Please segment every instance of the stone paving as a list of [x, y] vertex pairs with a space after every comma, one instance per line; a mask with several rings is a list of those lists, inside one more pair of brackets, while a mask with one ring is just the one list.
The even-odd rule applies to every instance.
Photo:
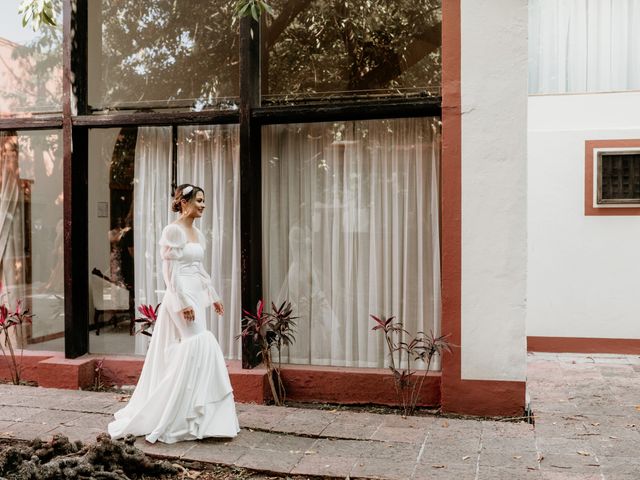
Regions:
[[[138, 446], [148, 454], [191, 461], [232, 465], [280, 474], [321, 475], [335, 478], [497, 480], [507, 479], [570, 480], [640, 480], [640, 358], [625, 356], [570, 356], [537, 354], [529, 356], [528, 389], [536, 420], [535, 428], [528, 423], [435, 417], [403, 417], [345, 410], [322, 410], [237, 404], [242, 431], [235, 440], [209, 440], [168, 445], [157, 443], [152, 445], [139, 438]], [[112, 393], [86, 392], [0, 385], [0, 438], [30, 439], [36, 436], [45, 438], [61, 432], [73, 439], [91, 441], [106, 428], [113, 412], [124, 406], [122, 396]]]

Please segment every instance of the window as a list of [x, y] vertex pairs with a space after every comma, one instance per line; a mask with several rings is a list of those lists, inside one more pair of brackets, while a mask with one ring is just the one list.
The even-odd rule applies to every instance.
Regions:
[[[59, 25], [72, 28], [74, 37], [64, 37], [62, 28], [45, 30], [52, 40], [38, 43], [37, 55], [23, 64], [35, 68], [24, 75], [34, 85], [32, 98], [13, 86], [0, 96], [0, 112], [54, 111], [60, 115], [4, 121], [4, 129], [18, 139], [20, 155], [25, 155], [21, 137], [44, 135], [37, 148], [53, 140], [46, 132], [60, 130], [57, 150], [33, 161], [35, 176], [32, 203], [39, 194], [44, 208], [12, 226], [11, 238], [31, 246], [40, 241], [39, 252], [15, 247], [13, 255], [24, 255], [41, 292], [54, 292], [46, 272], [57, 280], [55, 298], [64, 304], [54, 335], [66, 334], [65, 353], [70, 359], [88, 353], [146, 353], [146, 336], [131, 335], [131, 321], [139, 304], [158, 304], [164, 289], [156, 243], [163, 227], [174, 218], [168, 208], [172, 186], [186, 181], [204, 187], [209, 215], [199, 224], [210, 245], [206, 261], [225, 303], [225, 319], [212, 318], [212, 328], [227, 358], [242, 358], [245, 367], [256, 361], [251, 344], [237, 341], [243, 306], [250, 309], [260, 299], [275, 300], [281, 293], [297, 303], [304, 319], [296, 349], [288, 352], [288, 360], [315, 364], [376, 366], [384, 363], [383, 346], [369, 331], [369, 313], [398, 315], [412, 322], [411, 329], [439, 328], [437, 218], [442, 13], [440, 0], [379, 2], [356, 0], [339, 5], [303, 0], [272, 0], [275, 16], [233, 21], [234, 2], [216, 0], [199, 5], [171, 0], [74, 1]], [[77, 97], [61, 108], [62, 96], [52, 77]], [[14, 286], [24, 285], [16, 272], [5, 271]], [[8, 105], [9, 93], [29, 100]], [[52, 199], [43, 185], [60, 190]], [[344, 263], [330, 266], [331, 252]], [[326, 296], [304, 298], [308, 289]], [[366, 251], [383, 252], [367, 259]], [[310, 242], [312, 253], [300, 248]]]
[[198, 3], [197, 9], [192, 2], [168, 0], [129, 0], [117, 1], [89, 1], [89, 104], [94, 110], [180, 107], [199, 109], [214, 107], [222, 108], [235, 105], [239, 89], [239, 45], [238, 26], [232, 22], [233, 2], [216, 0]]
[[62, 111], [62, 29], [61, 14], [62, 2], [52, 2], [58, 26], [51, 28], [47, 27], [35, 32], [28, 26], [24, 28], [18, 14], [19, 0], [4, 0], [2, 16], [0, 20], [1, 35], [0, 42], [0, 113], [8, 113], [16, 115], [25, 115], [58, 112]]
[[603, 152], [598, 155], [598, 204], [616, 204], [635, 203], [640, 204], [640, 152]]
[[585, 145], [584, 190], [584, 212], [586, 216], [621, 216], [640, 215], [640, 139], [611, 139], [609, 140], [586, 140]]
[[32, 324], [24, 327], [18, 342], [29, 349], [64, 350], [64, 283], [62, 171], [61, 139], [58, 131], [2, 131], [0, 135], [0, 301], [13, 307], [18, 300], [35, 315]]
[[357, 0], [349, 2], [313, 2], [301, 0], [273, 0], [275, 17], [268, 17], [262, 31], [264, 45], [261, 74], [263, 99], [273, 102], [297, 101], [350, 96], [377, 98], [384, 96], [439, 94], [440, 78], [441, 26], [441, 0], [409, 1], [383, 1]]
[[298, 318], [295, 343], [287, 349], [286, 362], [307, 364], [364, 367], [384, 367], [384, 347], [380, 338], [372, 335], [370, 315], [396, 315], [408, 331], [437, 331], [439, 327], [439, 252], [438, 195], [439, 128], [437, 119], [419, 118], [346, 122], [280, 125], [265, 127], [263, 131], [263, 280], [267, 304], [290, 301]]
[[640, 56], [640, 31], [637, 27], [640, 23], [640, 6], [637, 0], [617, 0], [613, 1], [589, 0], [576, 1], [560, 0], [530, 0], [529, 5], [529, 93], [537, 94], [599, 92], [633, 90], [640, 89], [640, 63], [634, 60]]
[[[172, 184], [193, 183], [204, 188], [207, 208], [203, 217], [196, 224], [207, 240], [205, 264], [226, 307], [225, 318], [211, 315], [209, 329], [214, 332], [225, 355], [229, 358], [240, 358], [240, 346], [236, 336], [240, 328], [240, 238], [238, 125], [198, 125], [176, 127], [177, 143], [173, 144], [173, 127], [132, 127], [90, 130], [89, 199], [89, 270], [91, 335], [89, 348], [92, 353], [128, 353], [145, 354], [149, 337], [131, 334], [136, 308], [143, 304], [158, 305], [165, 290], [158, 242], [163, 228], [177, 216], [169, 210]], [[177, 155], [174, 160], [173, 149], [177, 147]]]

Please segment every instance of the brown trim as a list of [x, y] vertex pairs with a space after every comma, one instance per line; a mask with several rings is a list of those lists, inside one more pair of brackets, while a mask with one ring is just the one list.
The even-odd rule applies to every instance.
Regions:
[[594, 192], [593, 185], [594, 179], [593, 158], [594, 149], [603, 148], [640, 148], [640, 139], [617, 139], [613, 140], [585, 140], [584, 193], [584, 216], [636, 216], [640, 215], [640, 207], [614, 207], [610, 206], [597, 208], [593, 206]]
[[110, 128], [122, 126], [158, 126], [171, 125], [212, 124], [239, 123], [239, 111], [202, 111], [200, 112], [151, 112], [119, 113], [99, 115], [80, 115], [72, 118], [73, 125], [78, 126], [94, 128]]
[[417, 99], [399, 99], [382, 103], [377, 101], [341, 102], [337, 101], [332, 104], [319, 104], [280, 106], [273, 106], [257, 108], [252, 111], [252, 118], [259, 121], [261, 125], [289, 123], [360, 120], [365, 119], [380, 119], [441, 116], [441, 101], [440, 97]]
[[446, 412], [493, 416], [497, 415], [520, 416], [524, 410], [526, 383], [518, 381], [463, 380], [461, 374], [461, 281], [461, 256], [462, 252], [461, 233], [462, 160], [461, 155], [462, 128], [461, 103], [461, 0], [451, 0], [442, 3], [443, 25], [442, 58], [443, 97], [442, 102], [442, 234], [442, 334], [449, 334], [449, 341], [456, 346], [451, 353], [444, 353], [442, 363], [442, 389], [441, 394], [442, 410]]
[[[461, 345], [461, 93], [460, 89], [461, 73], [461, 47], [460, 0], [443, 1], [442, 10], [443, 22], [442, 35], [442, 71], [443, 87], [442, 110], [442, 156], [441, 160], [442, 190], [441, 196], [442, 214], [442, 310], [441, 329], [442, 333], [449, 336], [449, 341], [455, 345]], [[442, 405], [445, 410], [456, 400], [456, 387], [461, 381], [461, 349], [455, 346], [451, 353], [444, 353], [442, 361]]]
[[532, 352], [571, 353], [606, 353], [632, 355], [640, 355], [640, 339], [601, 338], [559, 337], [527, 336], [527, 351]]
[[42, 343], [64, 337], [64, 332], [55, 332], [57, 333], [53, 333], [37, 337], [30, 338], [29, 341], [29, 345]]
[[40, 118], [36, 117], [16, 117], [0, 118], [0, 130], [32, 130], [55, 129], [61, 129], [63, 123], [62, 116], [56, 115], [57, 116]]

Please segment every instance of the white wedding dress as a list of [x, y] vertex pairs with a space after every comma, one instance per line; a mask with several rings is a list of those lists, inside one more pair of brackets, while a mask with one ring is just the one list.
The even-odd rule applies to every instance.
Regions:
[[[169, 224], [163, 231], [160, 242], [163, 261], [163, 273], [167, 289], [160, 307], [140, 379], [128, 404], [115, 414], [115, 420], [108, 425], [109, 434], [115, 439], [131, 434], [136, 436], [145, 435], [149, 442], [161, 441], [167, 443], [211, 437], [235, 437], [239, 430], [231, 384], [223, 355], [215, 336], [206, 329], [206, 309], [219, 298], [203, 265], [205, 238], [198, 229], [199, 242], [189, 242], [185, 230], [176, 224]], [[195, 310], [195, 320], [187, 323], [179, 312], [189, 306]]]

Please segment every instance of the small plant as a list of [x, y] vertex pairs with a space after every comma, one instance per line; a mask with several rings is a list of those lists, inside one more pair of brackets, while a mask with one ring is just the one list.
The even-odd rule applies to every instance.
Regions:
[[[238, 338], [250, 338], [254, 344], [258, 346], [260, 359], [267, 369], [267, 374], [275, 405], [283, 405], [286, 396], [286, 392], [281, 377], [281, 351], [284, 346], [289, 346], [296, 340], [293, 334], [296, 326], [295, 321], [296, 317], [292, 316], [293, 311], [290, 302], [284, 302], [278, 307], [272, 303], [270, 312], [264, 311], [264, 304], [261, 299], [257, 305], [255, 314], [245, 310], [243, 319], [245, 326]], [[277, 367], [273, 365], [272, 348], [276, 349], [278, 353], [278, 360]]]
[[[387, 318], [370, 315], [376, 324], [371, 331], [379, 331], [384, 335], [389, 361], [389, 367], [392, 373], [398, 401], [402, 406], [404, 416], [414, 414], [422, 388], [425, 379], [428, 375], [434, 356], [445, 351], [451, 351], [451, 347], [446, 339], [447, 335], [435, 337], [432, 331], [428, 335], [423, 332], [419, 332], [413, 337], [394, 316]], [[417, 370], [412, 369], [412, 362], [421, 361], [426, 365], [421, 375]], [[403, 358], [407, 367], [402, 368]]]
[[152, 334], [149, 330], [153, 331], [153, 327], [157, 319], [158, 309], [159, 311], [160, 303], [155, 308], [151, 305], [142, 304], [138, 307], [138, 311], [142, 314], [142, 318], [135, 319], [135, 322], [141, 324], [141, 327], [136, 333], [142, 334], [151, 337]]
[[11, 339], [12, 334], [15, 334], [16, 342], [18, 338], [18, 334], [22, 334], [22, 325], [32, 323], [31, 319], [33, 315], [29, 313], [28, 309], [22, 309], [22, 303], [19, 299], [14, 310], [10, 310], [9, 306], [5, 304], [0, 304], [0, 332], [4, 335], [4, 339], [0, 343], [0, 350], [9, 366], [12, 383], [19, 386], [21, 379], [21, 375], [23, 348], [20, 342], [20, 363], [16, 357], [15, 348]]
[[104, 384], [102, 380], [102, 375], [104, 368], [104, 364], [105, 358], [96, 361], [94, 368], [94, 391], [102, 391], [104, 388]]

